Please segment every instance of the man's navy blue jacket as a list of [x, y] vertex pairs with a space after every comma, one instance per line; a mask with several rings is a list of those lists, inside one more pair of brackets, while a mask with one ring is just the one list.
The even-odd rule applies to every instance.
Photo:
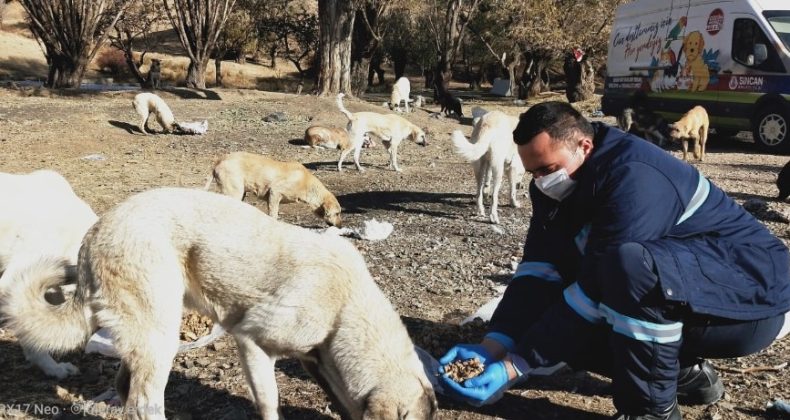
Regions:
[[[777, 316], [790, 310], [790, 261], [787, 248], [759, 222], [693, 167], [650, 143], [630, 134], [596, 123], [592, 153], [575, 174], [577, 185], [573, 193], [560, 203], [543, 194], [531, 182], [530, 190], [533, 212], [524, 249], [523, 259], [490, 323], [488, 335], [511, 347], [523, 338], [527, 328], [539, 320], [549, 305], [568, 303], [557, 297], [559, 291], [576, 282], [593, 301], [601, 301], [595, 293], [601, 256], [625, 243], [638, 242], [651, 252], [658, 271], [659, 285], [667, 302], [685, 307], [692, 313], [736, 320], [755, 320]], [[560, 325], [562, 321], [554, 319], [551, 324]]]

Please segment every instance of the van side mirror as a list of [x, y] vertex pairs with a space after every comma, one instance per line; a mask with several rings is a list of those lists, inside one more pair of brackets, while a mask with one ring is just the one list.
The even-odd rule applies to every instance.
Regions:
[[767, 46], [761, 43], [758, 43], [754, 45], [753, 53], [750, 57], [752, 62], [753, 63], [749, 65], [759, 65], [766, 61], [768, 57], [768, 53]]

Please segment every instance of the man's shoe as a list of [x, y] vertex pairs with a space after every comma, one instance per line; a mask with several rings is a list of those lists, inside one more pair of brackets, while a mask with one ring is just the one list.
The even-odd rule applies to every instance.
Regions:
[[650, 414], [633, 415], [623, 414], [616, 414], [614, 418], [617, 420], [682, 420], [681, 412], [676, 401], [673, 405], [665, 414], [658, 415]]
[[681, 404], [688, 405], [707, 405], [712, 404], [719, 400], [724, 394], [724, 387], [715, 370], [711, 364], [704, 360], [694, 365], [680, 370], [677, 382], [677, 399]]

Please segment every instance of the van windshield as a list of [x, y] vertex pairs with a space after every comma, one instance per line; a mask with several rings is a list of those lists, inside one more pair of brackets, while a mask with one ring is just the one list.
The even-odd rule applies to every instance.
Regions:
[[785, 45], [786, 49], [790, 50], [790, 11], [765, 11], [764, 14], [766, 18], [779, 38]]

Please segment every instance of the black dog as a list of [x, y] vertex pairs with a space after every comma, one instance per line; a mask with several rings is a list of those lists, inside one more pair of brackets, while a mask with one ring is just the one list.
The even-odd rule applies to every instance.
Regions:
[[782, 169], [779, 174], [777, 179], [776, 184], [779, 190], [779, 194], [777, 199], [783, 201], [790, 195], [790, 160]]
[[668, 138], [669, 125], [660, 115], [643, 108], [626, 108], [618, 119], [618, 125], [622, 130], [639, 136], [663, 148]]
[[160, 89], [161, 81], [161, 63], [159, 59], [152, 59], [152, 61], [149, 72], [148, 77], [148, 82], [152, 89], [157, 90], [155, 89]]
[[442, 105], [440, 112], [444, 112], [445, 116], [449, 116], [451, 112], [455, 113], [458, 118], [463, 118], [462, 107], [460, 100], [447, 91], [439, 84], [434, 84], [434, 99]]

